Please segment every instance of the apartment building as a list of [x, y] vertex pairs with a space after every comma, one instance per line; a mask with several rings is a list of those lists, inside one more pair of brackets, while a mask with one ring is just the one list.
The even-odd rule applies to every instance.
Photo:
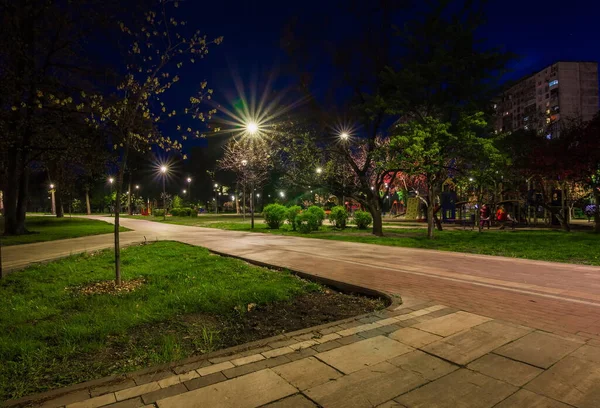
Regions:
[[599, 110], [598, 67], [598, 62], [567, 62], [559, 61], [530, 76], [521, 79], [505, 91], [493, 105], [496, 111], [495, 130], [500, 131], [513, 131], [521, 129], [534, 129], [548, 138], [558, 137], [561, 120], [580, 118], [585, 121], [591, 120]]

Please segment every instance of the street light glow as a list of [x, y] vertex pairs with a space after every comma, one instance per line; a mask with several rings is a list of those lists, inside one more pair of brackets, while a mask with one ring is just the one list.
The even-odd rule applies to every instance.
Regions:
[[50, 188], [53, 189], [54, 189], [54, 184], [50, 184]]
[[257, 192], [256, 197], [260, 197], [260, 194], [258, 193]]
[[321, 174], [323, 170], [321, 169], [323, 168], [318, 167], [316, 170], [317, 174]]
[[183, 189], [183, 194], [186, 194], [187, 192], [187, 190], [185, 189]]
[[473, 179], [474, 178], [469, 178], [469, 182], [470, 180], [472, 183]]
[[231, 196], [232, 201], [235, 201], [235, 196]]
[[257, 133], [259, 128], [256, 122], [249, 122], [246, 127], [247, 132], [252, 135], [256, 133]]
[[285, 197], [285, 193], [282, 191], [281, 190], [280, 195], [282, 198]]
[[214, 186], [216, 188], [218, 188], [218, 184], [216, 182]]
[[138, 185], [136, 185], [135, 188], [137, 190], [139, 190], [140, 186]]
[[343, 132], [340, 134], [340, 138], [343, 140], [348, 140], [349, 138], [349, 134], [347, 132]]
[[166, 173], [168, 169], [167, 166], [163, 165], [160, 168], [161, 173], [165, 174]]
[[112, 177], [111, 176], [108, 180], [111, 185], [114, 181], [114, 178]]
[[192, 180], [189, 176], [187, 179], [188, 184], [189, 182], [190, 184]]

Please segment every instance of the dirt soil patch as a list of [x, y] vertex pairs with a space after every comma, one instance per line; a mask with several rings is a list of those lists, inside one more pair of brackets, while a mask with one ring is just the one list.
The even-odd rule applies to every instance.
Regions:
[[[201, 313], [184, 314], [165, 321], [137, 327], [125, 337], [108, 338], [106, 347], [102, 352], [91, 355], [84, 354], [68, 362], [66, 372], [71, 372], [81, 380], [85, 375], [80, 371], [94, 372], [93, 378], [140, 369], [167, 361], [176, 361], [194, 355], [199, 355], [261, 339], [336, 321], [386, 308], [385, 300], [358, 295], [344, 294], [331, 289], [326, 289], [301, 295], [289, 301], [275, 302], [265, 305], [250, 304], [243, 311], [235, 310], [228, 316], [218, 316]], [[89, 370], [91, 358], [93, 369]]]

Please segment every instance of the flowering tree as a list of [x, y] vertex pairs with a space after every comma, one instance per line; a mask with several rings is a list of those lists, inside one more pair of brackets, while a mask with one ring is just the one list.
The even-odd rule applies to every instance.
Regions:
[[163, 96], [180, 80], [178, 72], [184, 64], [194, 63], [208, 55], [210, 45], [219, 45], [222, 41], [222, 36], [211, 40], [197, 31], [185, 32], [186, 22], [178, 20], [171, 16], [170, 8], [179, 6], [176, 1], [160, 0], [158, 10], [146, 11], [144, 24], [134, 27], [128, 27], [123, 21], [118, 24], [129, 46], [123, 60], [122, 75], [117, 87], [109, 97], [97, 94], [86, 96], [92, 105], [93, 113], [88, 119], [93, 125], [106, 131], [114, 149], [118, 171], [116, 179], [115, 240], [115, 263], [116, 285], [121, 284], [119, 232], [119, 216], [124, 174], [126, 170], [130, 151], [146, 151], [156, 146], [166, 151], [181, 149], [181, 141], [189, 137], [201, 137], [201, 132], [188, 127], [184, 130], [180, 124], [176, 129], [182, 133], [180, 139], [164, 135], [158, 127], [159, 123], [174, 117], [178, 114], [185, 114], [203, 122], [210, 119], [215, 110], [202, 111], [201, 102], [211, 97], [212, 90], [208, 88], [205, 80], [200, 83], [198, 93], [189, 97], [191, 106], [179, 112], [166, 106]]
[[[268, 180], [269, 172], [273, 168], [272, 157], [273, 146], [269, 139], [255, 135], [230, 140], [224, 148], [224, 155], [218, 162], [218, 167], [223, 170], [231, 171], [235, 173], [238, 179], [238, 183], [243, 186], [244, 191], [248, 190], [250, 197], [251, 228], [254, 228], [254, 205], [255, 189], [259, 189]], [[244, 193], [243, 205], [245, 209], [246, 198]]]

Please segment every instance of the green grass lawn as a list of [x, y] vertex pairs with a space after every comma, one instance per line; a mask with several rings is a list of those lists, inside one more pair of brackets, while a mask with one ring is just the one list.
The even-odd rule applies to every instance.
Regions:
[[[85, 236], [112, 233], [114, 229], [113, 225], [104, 221], [81, 218], [72, 218], [68, 217], [60, 218], [44, 216], [28, 216], [26, 219], [26, 227], [31, 233], [19, 236], [7, 236], [1, 237], [2, 241], [2, 245], [6, 246], [73, 238]], [[0, 230], [4, 232], [4, 219], [0, 216]], [[120, 231], [127, 231], [129, 230], [121, 226]]]
[[[590, 231], [574, 231], [567, 233], [557, 230], [510, 230], [486, 229], [481, 234], [474, 230], [449, 229], [441, 232], [436, 231], [434, 240], [427, 239], [425, 229], [421, 228], [408, 229], [384, 228], [385, 237], [378, 237], [371, 234], [370, 230], [362, 231], [355, 228], [348, 228], [342, 231], [326, 226], [309, 234], [302, 234], [290, 230], [289, 226], [285, 225], [279, 230], [269, 230], [263, 220], [257, 219], [254, 232], [305, 237], [383, 245], [492, 255], [539, 260], [594, 265], [600, 265], [600, 236]], [[241, 231], [251, 231], [248, 219], [244, 222], [238, 217], [200, 216], [196, 218], [186, 217], [169, 217], [166, 222], [175, 224], [190, 225]], [[156, 217], [140, 217], [151, 221], [164, 222]]]
[[154, 364], [178, 360], [193, 354], [210, 351], [221, 343], [219, 321], [215, 316], [240, 317], [251, 302], [259, 305], [284, 300], [320, 290], [321, 286], [300, 279], [290, 274], [253, 266], [239, 260], [212, 255], [206, 249], [173, 242], [159, 242], [122, 249], [124, 280], [143, 279], [146, 283], [131, 293], [85, 295], [76, 289], [82, 285], [113, 279], [113, 256], [110, 250], [93, 255], [75, 256], [43, 265], [38, 265], [11, 274], [0, 283], [0, 401], [112, 374], [129, 371]]

